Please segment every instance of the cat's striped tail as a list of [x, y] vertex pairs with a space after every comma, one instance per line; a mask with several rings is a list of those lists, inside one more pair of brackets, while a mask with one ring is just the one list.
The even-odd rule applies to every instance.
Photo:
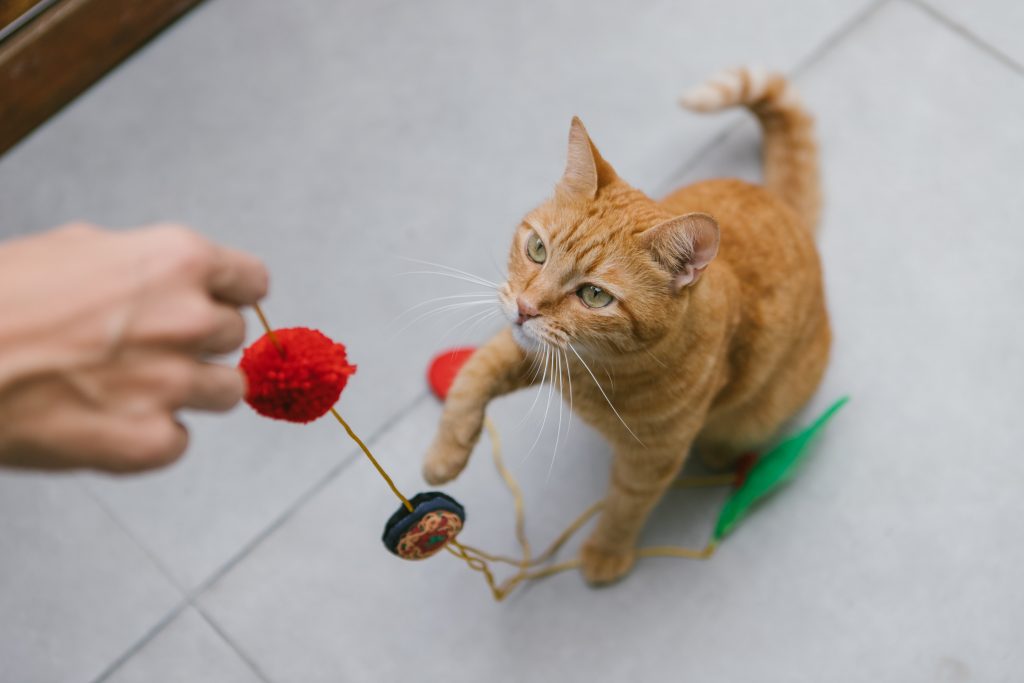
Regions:
[[764, 134], [763, 151], [764, 183], [767, 189], [778, 196], [801, 215], [811, 230], [816, 230], [821, 208], [821, 196], [817, 145], [814, 134], [813, 119], [803, 106], [794, 89], [782, 75], [758, 69], [741, 67], [723, 72], [686, 93], [681, 99], [682, 106], [698, 112], [710, 112], [741, 105], [749, 108], [759, 119]]

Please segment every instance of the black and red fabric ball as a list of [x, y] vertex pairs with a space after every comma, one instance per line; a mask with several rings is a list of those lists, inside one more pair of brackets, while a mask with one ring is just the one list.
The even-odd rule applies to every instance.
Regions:
[[248, 385], [245, 400], [254, 410], [267, 417], [300, 423], [308, 423], [324, 415], [337, 401], [350, 376], [356, 371], [356, 366], [348, 363], [345, 347], [316, 330], [298, 327], [275, 330], [274, 335], [278, 345], [266, 334], [245, 349], [239, 365], [246, 376]]
[[425, 559], [438, 552], [462, 530], [466, 515], [464, 507], [453, 498], [441, 492], [434, 491], [416, 494], [409, 502], [414, 507], [411, 511], [403, 505], [387, 520], [382, 539], [388, 550], [404, 559], [413, 560]]

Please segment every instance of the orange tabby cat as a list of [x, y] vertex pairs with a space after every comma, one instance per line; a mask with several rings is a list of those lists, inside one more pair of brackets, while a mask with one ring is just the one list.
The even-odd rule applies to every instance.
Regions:
[[[579, 119], [572, 120], [566, 169], [553, 197], [526, 215], [513, 238], [507, 280], [498, 293], [510, 325], [477, 351], [460, 371], [449, 393], [437, 436], [425, 460], [424, 477], [434, 485], [453, 479], [463, 469], [480, 434], [487, 404], [494, 397], [535, 383], [535, 362], [547, 363], [563, 395], [572, 387], [573, 409], [607, 438], [614, 450], [610, 486], [599, 521], [581, 550], [582, 572], [591, 583], [605, 583], [623, 576], [634, 565], [636, 540], [649, 513], [681, 469], [692, 446], [711, 464], [725, 468], [740, 454], [764, 445], [783, 423], [808, 401], [822, 377], [828, 358], [830, 334], [814, 232], [821, 204], [813, 122], [783, 77], [740, 68], [720, 75], [686, 95], [682, 104], [699, 112], [746, 104], [763, 125], [764, 187], [726, 178], [687, 186], [657, 202], [623, 181], [597, 151]], [[591, 369], [597, 362], [615, 378], [601, 386]]]

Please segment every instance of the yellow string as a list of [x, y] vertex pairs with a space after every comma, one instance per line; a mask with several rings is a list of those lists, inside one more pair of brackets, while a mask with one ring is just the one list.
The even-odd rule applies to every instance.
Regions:
[[345, 430], [350, 438], [355, 441], [372, 464], [394, 493], [402, 502], [411, 513], [414, 509], [411, 503], [400, 491], [394, 483], [392, 479], [378, 462], [364, 443], [355, 433], [348, 424], [341, 416], [336, 409], [332, 407], [330, 412], [342, 426]]
[[283, 348], [271, 327], [259, 303], [255, 303], [254, 306], [255, 311], [268, 337], [283, 358], [285, 353]]
[[[330, 412], [341, 425], [352, 440], [356, 443], [391, 489], [411, 513], [414, 508], [410, 502], [399, 490], [391, 478], [379, 463], [362, 440], [356, 434], [335, 408], [331, 407]], [[254, 307], [258, 317], [268, 337], [283, 358], [285, 355], [285, 351], [273, 331], [260, 305], [256, 303]]]
[[[451, 551], [468, 562], [470, 557], [479, 561], [486, 580], [496, 600], [501, 601], [517, 586], [524, 581], [535, 580], [580, 567], [581, 561], [577, 558], [535, 569], [530, 569], [549, 561], [561, 548], [582, 527], [603, 507], [604, 501], [598, 501], [585, 510], [559, 535], [543, 553], [531, 559], [528, 540], [525, 535], [525, 510], [522, 491], [517, 481], [505, 464], [499, 434], [491, 418], [485, 418], [485, 426], [492, 444], [492, 457], [496, 468], [513, 497], [514, 505], [516, 534], [523, 551], [523, 557], [519, 560], [505, 556], [491, 554], [465, 544], [458, 544], [458, 552]], [[637, 557], [672, 557], [692, 559], [709, 559], [716, 550], [716, 544], [710, 541], [704, 548], [698, 549], [679, 546], [656, 546], [638, 549]], [[734, 481], [734, 474], [679, 479], [674, 485], [681, 488], [731, 485]], [[519, 571], [498, 585], [487, 565], [487, 561], [504, 563], [517, 567]]]
[[[525, 510], [523, 493], [517, 481], [504, 462], [499, 434], [491, 418], [485, 418], [485, 424], [492, 446], [492, 457], [496, 468], [513, 498], [515, 521], [515, 532], [522, 554], [520, 559], [491, 554], [452, 538], [444, 547], [449, 553], [465, 562], [469, 568], [483, 575], [496, 601], [502, 601], [522, 582], [539, 579], [581, 567], [578, 558], [535, 569], [531, 569], [547, 562], [603, 507], [604, 501], [598, 501], [584, 511], [539, 556], [531, 557], [531, 548], [525, 532]], [[656, 546], [638, 549], [637, 557], [674, 557], [692, 559], [709, 559], [717, 548], [713, 540], [701, 549], [676, 546]], [[412, 504], [402, 493], [362, 440], [356, 434], [333, 406], [330, 412], [359, 447], [395, 495], [411, 513], [414, 509]], [[673, 485], [680, 488], [724, 486], [733, 484], [734, 474], [684, 478]], [[518, 568], [517, 572], [499, 584], [487, 562], [505, 563]], [[255, 311], [270, 340], [283, 357], [285, 352], [259, 305], [254, 304]]]

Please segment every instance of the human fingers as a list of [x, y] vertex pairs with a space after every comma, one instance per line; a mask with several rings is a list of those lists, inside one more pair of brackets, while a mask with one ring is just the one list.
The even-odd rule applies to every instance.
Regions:
[[147, 300], [144, 304], [139, 306], [121, 336], [121, 347], [127, 351], [142, 349], [171, 349], [195, 356], [213, 355], [231, 352], [244, 343], [246, 324], [241, 312], [233, 306], [219, 303], [198, 291], [186, 291]]
[[[120, 419], [108, 414], [96, 417], [92, 430], [94, 439], [93, 452], [86, 466], [114, 473], [133, 473], [164, 467], [176, 461], [187, 450], [189, 435], [185, 426], [170, 413], [156, 412], [142, 418]], [[88, 455], [84, 448], [79, 455]]]
[[82, 393], [91, 386], [90, 394], [101, 398], [92, 400], [92, 405], [104, 407], [107, 411], [125, 415], [145, 415], [155, 411], [170, 413], [185, 408], [213, 411], [225, 411], [237, 404], [245, 393], [245, 383], [241, 372], [236, 368], [200, 361], [183, 352], [162, 351], [141, 353], [126, 357], [116, 365], [102, 369], [90, 383], [80, 379], [76, 383]]
[[225, 247], [215, 246], [211, 258], [211, 266], [207, 280], [207, 285], [212, 296], [226, 303], [241, 305], [252, 305], [265, 297], [268, 289], [269, 276], [265, 265], [257, 258], [247, 253]]
[[163, 266], [159, 271], [168, 274], [174, 279], [195, 282], [196, 278], [212, 297], [226, 303], [238, 305], [251, 305], [265, 296], [268, 285], [268, 273], [262, 262], [251, 254], [216, 244], [194, 230], [182, 225], [168, 223], [156, 225], [138, 230], [130, 236], [144, 245], [150, 257]]
[[193, 377], [188, 394], [180, 407], [219, 412], [231, 409], [243, 398], [245, 391], [245, 383], [242, 373], [236, 368], [210, 363], [196, 363], [193, 372]]
[[63, 410], [44, 416], [31, 432], [23, 437], [4, 461], [8, 466], [55, 470], [87, 468], [117, 473], [137, 472], [167, 465], [179, 458], [188, 446], [188, 431], [167, 411], [157, 411], [142, 415], [126, 415], [100, 411], [65, 407]]
[[222, 304], [212, 303], [212, 309], [205, 314], [206, 320], [206, 326], [199, 331], [200, 335], [193, 342], [193, 349], [200, 354], [207, 355], [215, 355], [229, 353], [239, 348], [245, 340], [246, 326], [244, 318], [239, 310], [232, 306]]

